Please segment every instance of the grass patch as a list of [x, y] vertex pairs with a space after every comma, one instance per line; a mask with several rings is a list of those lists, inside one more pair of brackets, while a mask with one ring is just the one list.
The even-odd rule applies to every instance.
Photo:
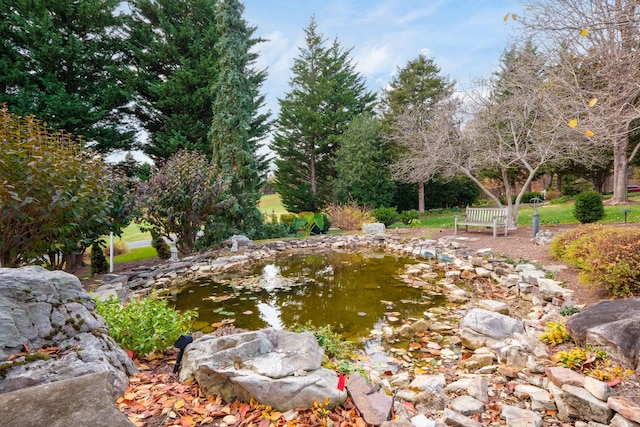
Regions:
[[268, 215], [275, 214], [279, 219], [281, 214], [285, 214], [288, 213], [283, 205], [279, 194], [266, 194], [261, 197], [259, 204], [259, 209], [263, 214]]
[[[134, 222], [133, 222], [123, 230], [122, 238], [120, 239], [126, 242], [131, 242], [143, 240], [151, 240], [151, 234], [147, 232], [140, 231], [139, 224]], [[116, 236], [116, 240], [118, 239]]]
[[114, 263], [118, 263], [136, 261], [157, 257], [157, 252], [153, 247], [149, 246], [145, 247], [131, 249], [128, 253], [120, 255], [114, 257]]

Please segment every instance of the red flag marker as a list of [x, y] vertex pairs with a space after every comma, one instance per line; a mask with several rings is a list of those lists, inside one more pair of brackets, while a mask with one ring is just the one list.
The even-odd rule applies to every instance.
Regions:
[[344, 391], [346, 379], [346, 377], [343, 373], [339, 374], [338, 384], [337, 386], [338, 390], [343, 391]]

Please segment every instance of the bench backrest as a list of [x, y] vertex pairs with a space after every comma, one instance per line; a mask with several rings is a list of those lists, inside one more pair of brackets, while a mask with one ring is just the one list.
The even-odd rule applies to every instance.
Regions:
[[492, 223], [495, 216], [501, 216], [505, 217], [502, 221], [506, 221], [507, 212], [508, 208], [504, 207], [500, 208], [478, 208], [466, 207], [466, 221], [481, 222]]

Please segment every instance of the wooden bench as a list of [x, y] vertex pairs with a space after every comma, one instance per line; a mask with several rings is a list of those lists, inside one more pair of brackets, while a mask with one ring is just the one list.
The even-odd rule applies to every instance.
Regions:
[[493, 237], [497, 237], [497, 232], [499, 228], [504, 230], [504, 235], [507, 236], [508, 216], [508, 207], [467, 207], [466, 212], [463, 218], [459, 220], [459, 215], [455, 216], [454, 224], [455, 234], [457, 234], [458, 226], [465, 226], [465, 230], [468, 231], [468, 226], [472, 226], [493, 227]]

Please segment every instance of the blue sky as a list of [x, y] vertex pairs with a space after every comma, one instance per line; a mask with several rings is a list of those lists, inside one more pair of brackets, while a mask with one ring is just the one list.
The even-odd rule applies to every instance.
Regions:
[[518, 13], [522, 7], [514, 0], [244, 0], [245, 9], [244, 17], [250, 25], [257, 26], [256, 35], [270, 40], [259, 45], [260, 57], [257, 67], [268, 68], [269, 75], [261, 91], [267, 96], [267, 103], [275, 117], [278, 109], [277, 98], [282, 98], [290, 89], [288, 85], [293, 60], [299, 56], [299, 48], [305, 47], [304, 30], [314, 15], [318, 30], [329, 43], [336, 37], [343, 49], [352, 49], [351, 56], [358, 72], [364, 76], [369, 90], [378, 93], [394, 75], [398, 67], [402, 68], [421, 53], [433, 58], [444, 74], [458, 82], [457, 91], [469, 90], [475, 77], [488, 77], [498, 66], [501, 52], [508, 46], [510, 33], [513, 29], [513, 22], [505, 23], [502, 18], [508, 13]]

